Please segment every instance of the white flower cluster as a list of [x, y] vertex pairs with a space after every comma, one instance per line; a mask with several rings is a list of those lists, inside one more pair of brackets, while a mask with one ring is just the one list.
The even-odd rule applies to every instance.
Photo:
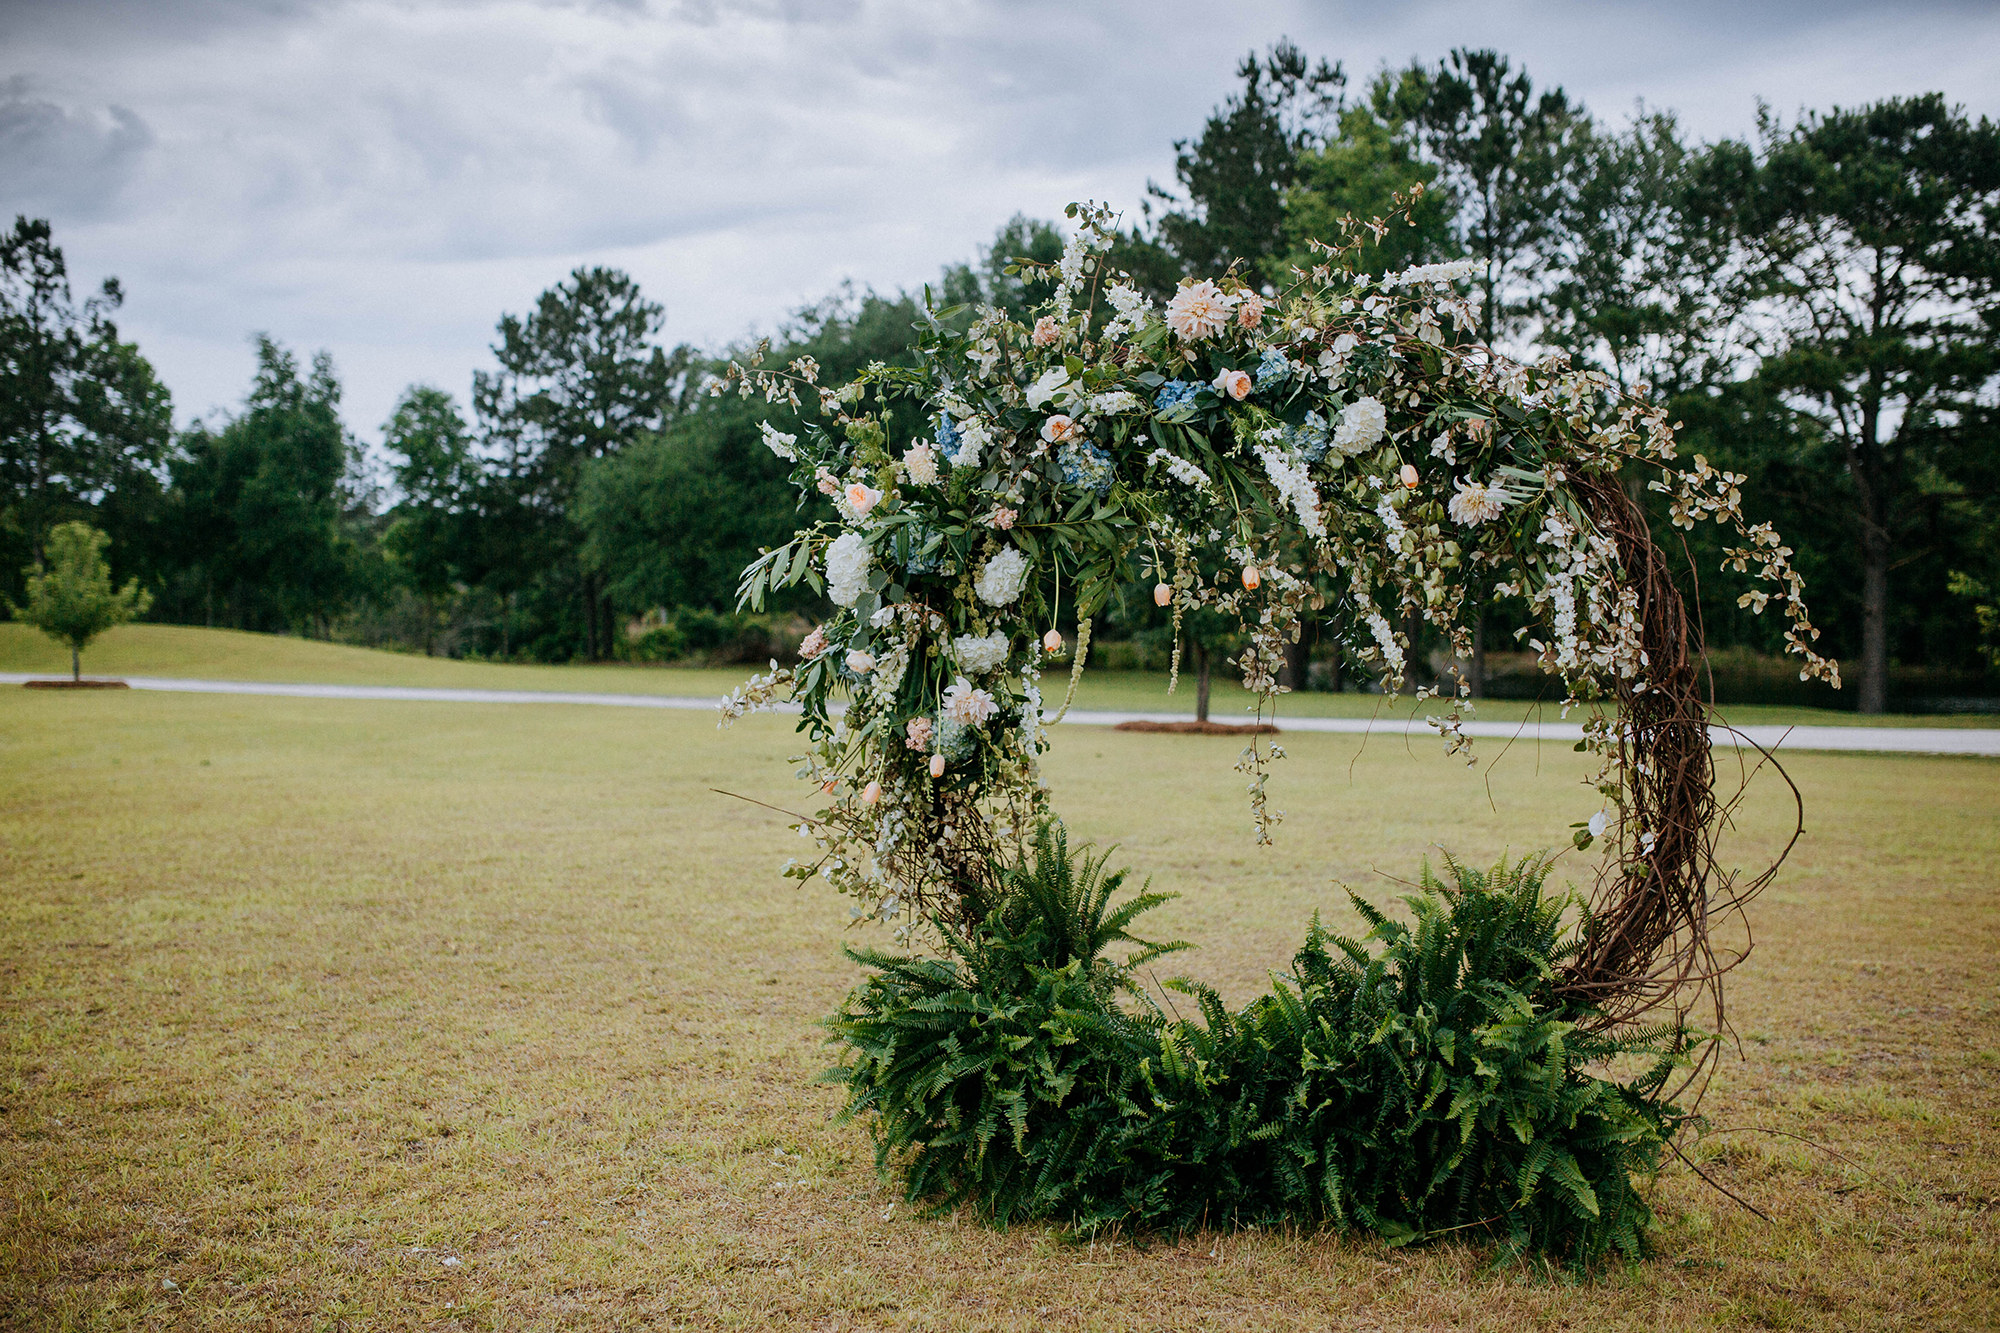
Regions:
[[980, 570], [975, 581], [975, 590], [980, 600], [991, 606], [998, 607], [1009, 605], [1019, 598], [1029, 570], [1029, 563], [1018, 548], [1007, 546], [989, 560]]
[[1146, 460], [1149, 466], [1154, 465], [1162, 466], [1178, 482], [1193, 489], [1204, 490], [1210, 487], [1211, 482], [1204, 470], [1191, 461], [1172, 453], [1163, 447], [1158, 447], [1148, 454]]
[[1152, 303], [1146, 296], [1127, 284], [1115, 283], [1107, 291], [1107, 300], [1117, 312], [1117, 317], [1107, 325], [1103, 335], [1107, 341], [1113, 341], [1142, 329], [1152, 317]]
[[875, 664], [870, 683], [870, 693], [876, 704], [886, 704], [893, 700], [900, 688], [910, 660], [911, 652], [909, 644], [899, 642], [885, 653]]
[[1085, 261], [1092, 252], [1109, 250], [1114, 237], [1106, 225], [1113, 216], [1108, 208], [1087, 205], [1082, 211], [1079, 228], [1068, 238], [1058, 269], [1058, 282], [1054, 303], [1060, 319], [1067, 319], [1073, 307], [1075, 296], [1082, 282]]
[[953, 654], [962, 669], [970, 676], [979, 676], [1003, 666], [1009, 654], [1009, 639], [1005, 633], [996, 631], [985, 636], [959, 635], [953, 641]]
[[1272, 485], [1295, 512], [1308, 534], [1318, 539], [1324, 539], [1328, 533], [1318, 494], [1304, 464], [1271, 444], [1257, 444], [1255, 450]]
[[1383, 658], [1390, 668], [1391, 674], [1400, 677], [1405, 665], [1404, 651], [1393, 630], [1385, 618], [1371, 606], [1367, 609], [1366, 618], [1371, 634], [1375, 640]]
[[769, 421], [760, 421], [759, 427], [764, 441], [773, 453], [780, 458], [789, 461], [796, 460], [796, 435], [784, 433], [776, 430]]
[[964, 418], [956, 423], [960, 444], [950, 457], [951, 466], [969, 468], [978, 466], [985, 451], [995, 441], [992, 425], [977, 416]]
[[1067, 370], [1059, 365], [1044, 373], [1025, 389], [1024, 400], [1029, 408], [1038, 410], [1054, 402], [1066, 401], [1075, 396], [1070, 384]]
[[855, 532], [841, 534], [828, 548], [825, 559], [828, 597], [837, 605], [850, 607], [855, 604], [864, 588], [872, 562], [872, 553], [865, 539]]
[[1382, 403], [1373, 397], [1361, 397], [1343, 410], [1331, 442], [1332, 448], [1343, 455], [1351, 457], [1372, 449], [1386, 433], [1386, 411]]
[[1043, 701], [1038, 683], [1039, 673], [1032, 663], [1022, 669], [1023, 699], [1021, 726], [1023, 744], [1031, 754], [1038, 750], [1043, 740], [1044, 730], [1041, 715]]
[[936, 483], [939, 477], [937, 456], [934, 448], [929, 444], [918, 442], [912, 444], [903, 457], [904, 470], [910, 481], [918, 485], [931, 485]]
[[1425, 284], [1447, 284], [1463, 280], [1481, 272], [1484, 263], [1477, 259], [1463, 259], [1417, 266], [1383, 277], [1380, 285], [1386, 289]]
[[1092, 396], [1087, 403], [1087, 411], [1102, 416], [1115, 416], [1144, 410], [1146, 404], [1133, 393], [1121, 389]]

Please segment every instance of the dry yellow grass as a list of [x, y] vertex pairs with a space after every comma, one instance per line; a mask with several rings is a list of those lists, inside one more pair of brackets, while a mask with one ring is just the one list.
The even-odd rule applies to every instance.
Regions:
[[[1711, 1137], [1712, 1172], [1775, 1219], [1760, 1223], [1675, 1168], [1653, 1190], [1666, 1224], [1661, 1259], [1581, 1284], [1484, 1269], [1479, 1251], [1447, 1244], [1412, 1253], [1324, 1235], [1229, 1234], [1135, 1248], [1075, 1247], [1054, 1231], [915, 1217], [875, 1176], [864, 1130], [832, 1124], [816, 1020], [850, 983], [838, 901], [775, 876], [797, 841], [766, 811], [708, 793], [713, 785], [791, 804], [786, 724], [758, 718], [722, 734], [703, 716], [575, 709], [123, 694], [59, 696], [0, 688], [0, 1321], [17, 1328], [1369, 1328], [1991, 1327], [2000, 1304], [2000, 1168], [1994, 1164], [2000, 1009], [2000, 766], [1980, 761], [1807, 755], [1792, 764], [1809, 802], [1809, 836], [1758, 911], [1759, 948], [1732, 988], [1745, 1057], [1726, 1065], [1705, 1106], [1715, 1124], [1799, 1132], [1841, 1156], [1758, 1132]], [[1050, 771], [1076, 832], [1125, 845], [1120, 859], [1184, 895], [1155, 924], [1203, 944], [1183, 965], [1241, 999], [1286, 958], [1314, 906], [1351, 925], [1330, 875], [1387, 902], [1434, 842], [1477, 858], [1553, 844], [1587, 811], [1568, 750], [1514, 748], [1486, 782], [1418, 742], [1292, 736], [1277, 799], [1292, 811], [1275, 850], [1250, 846], [1231, 741], [1091, 731], [1062, 734]], [[1769, 789], [1745, 812], [1741, 851], [1751, 861], [1771, 845], [1782, 805]]]

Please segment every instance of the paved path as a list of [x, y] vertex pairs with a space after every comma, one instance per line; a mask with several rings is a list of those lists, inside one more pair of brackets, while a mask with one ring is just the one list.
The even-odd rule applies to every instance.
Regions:
[[[663, 695], [248, 682], [125, 676], [132, 689], [175, 692], [267, 695], [288, 697], [508, 704], [576, 704], [615, 707], [713, 711], [719, 700]], [[2000, 728], [1887, 728], [1852, 726], [1748, 726], [1736, 731], [1713, 726], [1710, 739], [1719, 746], [1758, 746], [1789, 751], [1847, 751], [1962, 755], [2000, 757]], [[1307, 717], [1286, 717], [1279, 719], [1285, 731], [1369, 734], [1389, 737], [1433, 734], [1422, 720]], [[1582, 738], [1581, 726], [1569, 723], [1468, 722], [1462, 728], [1469, 736], [1572, 744]], [[1127, 721], [1187, 721], [1185, 714], [1071, 710], [1064, 721], [1068, 724], [1108, 726]], [[0, 672], [0, 684], [61, 678]], [[779, 711], [797, 712], [797, 705], [779, 705]]]

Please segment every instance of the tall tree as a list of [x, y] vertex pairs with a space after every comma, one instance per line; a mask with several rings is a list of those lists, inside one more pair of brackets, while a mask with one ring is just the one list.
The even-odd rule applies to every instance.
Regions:
[[444, 605], [478, 561], [477, 500], [485, 477], [479, 459], [473, 452], [471, 434], [451, 394], [429, 385], [410, 385], [383, 428], [383, 447], [388, 456], [397, 494], [381, 541], [402, 580], [424, 605], [423, 647], [428, 656], [434, 653]]
[[545, 590], [569, 598], [582, 613], [581, 650], [588, 659], [608, 657], [616, 636], [603, 571], [580, 560], [583, 534], [572, 513], [580, 477], [587, 462], [617, 453], [672, 420], [685, 405], [694, 350], [683, 345], [669, 353], [652, 341], [664, 325], [664, 307], [645, 299], [633, 279], [618, 270], [578, 267], [567, 280], [543, 293], [528, 316], [503, 315], [493, 351], [501, 370], [475, 374], [473, 401], [488, 442], [504, 453], [502, 486], [519, 525], [518, 564], [502, 575], [516, 587], [539, 583]]
[[102, 520], [96, 510], [112, 500], [118, 509], [129, 509], [136, 493], [155, 494], [171, 431], [170, 397], [136, 347], [121, 340], [112, 317], [124, 298], [116, 279], [108, 279], [97, 294], [77, 303], [72, 294], [64, 256], [47, 221], [18, 217], [11, 232], [0, 234], [0, 543], [7, 580], [24, 561], [42, 559], [45, 532], [64, 517]]
[[[578, 500], [579, 519], [587, 533], [586, 558], [607, 573], [607, 590], [618, 608], [631, 614], [657, 607], [691, 606], [726, 612], [733, 607], [737, 576], [761, 547], [783, 543], [802, 520], [787, 464], [766, 445], [759, 423], [767, 421], [778, 431], [796, 435], [805, 424], [784, 405], [731, 395], [701, 398], [663, 430], [587, 467]], [[912, 364], [910, 329], [922, 315], [917, 301], [906, 293], [891, 297], [845, 289], [795, 313], [768, 356], [779, 363], [809, 355], [820, 365], [822, 383], [841, 384], [868, 363]], [[1049, 225], [1016, 218], [1000, 230], [981, 271], [948, 269], [942, 283], [948, 298], [1002, 305], [1019, 298], [1019, 284], [1003, 272], [1009, 259], [1060, 244]]]
[[1569, 137], [1571, 188], [1555, 213], [1539, 250], [1550, 277], [1542, 304], [1541, 342], [1599, 366], [1627, 391], [1643, 382], [1663, 398], [1691, 391], [1731, 375], [1736, 308], [1725, 286], [1731, 271], [1733, 221], [1724, 205], [1728, 181], [1742, 175], [1746, 153], [1741, 143], [1689, 146], [1671, 113], [1641, 112], [1622, 133], [1590, 128]]
[[1236, 261], [1255, 276], [1289, 248], [1285, 227], [1285, 195], [1298, 178], [1299, 154], [1317, 145], [1330, 118], [1337, 112], [1345, 77], [1339, 66], [1321, 59], [1316, 65], [1289, 40], [1281, 40], [1262, 58], [1250, 52], [1236, 70], [1242, 89], [1211, 114], [1198, 139], [1175, 142], [1179, 195], [1149, 183], [1149, 195], [1168, 207], [1154, 220], [1154, 241], [1176, 262], [1182, 274], [1215, 275]]
[[295, 355], [265, 334], [256, 337], [258, 369], [242, 413], [218, 428], [199, 423], [184, 434], [172, 465], [173, 487], [167, 521], [183, 576], [176, 590], [179, 613], [250, 629], [300, 631], [328, 637], [353, 588], [353, 551], [343, 529], [358, 452], [338, 415], [341, 390], [329, 355], [322, 350], [304, 373]]
[[1484, 262], [1478, 284], [1484, 296], [1479, 336], [1490, 344], [1527, 328], [1538, 308], [1534, 299], [1545, 241], [1573, 183], [1574, 140], [1589, 129], [1588, 115], [1559, 88], [1537, 93], [1527, 72], [1515, 72], [1507, 58], [1494, 51], [1456, 49], [1434, 69], [1415, 65], [1403, 73], [1389, 99], [1398, 113], [1414, 122], [1427, 157], [1441, 169], [1442, 182], [1456, 200], [1459, 243], [1464, 253]]
[[[1994, 447], [1990, 427], [1982, 427], [2000, 370], [2000, 129], [1983, 117], [1975, 123], [1937, 94], [1806, 116], [1788, 129], [1766, 111], [1761, 120], [1762, 158], [1741, 208], [1762, 381], [1816, 423], [1823, 437], [1837, 447], [1848, 485], [1848, 519], [1861, 573], [1859, 709], [1871, 713], [1886, 709], [1894, 571], [1928, 546], [1924, 525], [1939, 503], [1931, 479], [1956, 468], [1958, 452]], [[1927, 598], [1943, 599], [1941, 586], [1920, 589]]]
[[1440, 184], [1438, 164], [1423, 159], [1409, 110], [1398, 98], [1397, 77], [1384, 70], [1371, 82], [1366, 98], [1339, 111], [1330, 134], [1298, 156], [1294, 183], [1284, 198], [1285, 252], [1266, 264], [1271, 282], [1283, 284], [1293, 268], [1308, 268], [1325, 261], [1311, 250], [1309, 242], [1341, 243], [1341, 220], [1387, 217], [1396, 207], [1397, 198], [1418, 194], [1409, 211], [1409, 224], [1394, 226], [1360, 256], [1364, 269], [1377, 274], [1452, 257], [1459, 251], [1454, 230], [1455, 201]]

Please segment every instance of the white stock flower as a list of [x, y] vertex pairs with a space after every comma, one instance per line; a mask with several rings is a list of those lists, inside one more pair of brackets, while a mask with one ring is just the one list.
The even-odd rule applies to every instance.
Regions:
[[1309, 534], [1316, 538], [1325, 538], [1327, 530], [1318, 495], [1305, 466], [1269, 444], [1260, 444], [1254, 448], [1272, 485], [1292, 508]]
[[844, 533], [827, 548], [826, 559], [827, 594], [835, 604], [850, 607], [855, 604], [864, 588], [872, 562], [872, 552], [864, 539], [856, 533]]
[[1020, 596], [1028, 571], [1028, 561], [1016, 547], [1006, 546], [980, 569], [975, 581], [975, 591], [982, 602], [995, 607], [1009, 605]]
[[1193, 489], [1201, 490], [1210, 487], [1210, 480], [1206, 473], [1195, 463], [1170, 452], [1163, 447], [1157, 447], [1146, 457], [1147, 464], [1161, 466], [1177, 481]]
[[947, 720], [970, 726], [982, 725], [998, 711], [998, 705], [988, 691], [973, 687], [966, 677], [958, 676], [942, 698], [942, 714]]
[[758, 424], [764, 441], [776, 456], [788, 461], [794, 461], [796, 457], [796, 435], [779, 432], [767, 420]]
[[1106, 338], [1114, 339], [1127, 332], [1137, 332], [1152, 316], [1152, 305], [1149, 299], [1131, 286], [1121, 283], [1112, 285], [1107, 292], [1107, 299], [1119, 315], [1105, 331]]
[[1380, 285], [1386, 288], [1424, 284], [1444, 284], [1459, 281], [1479, 273], [1484, 265], [1477, 259], [1463, 259], [1454, 261], [1416, 266], [1384, 277]]
[[992, 427], [981, 418], [971, 417], [958, 421], [960, 443], [949, 459], [953, 467], [977, 467], [985, 450], [993, 443]]
[[953, 655], [967, 674], [973, 676], [984, 674], [1000, 667], [1005, 663], [1009, 654], [1009, 640], [1006, 634], [997, 631], [985, 636], [959, 635], [953, 640]]

